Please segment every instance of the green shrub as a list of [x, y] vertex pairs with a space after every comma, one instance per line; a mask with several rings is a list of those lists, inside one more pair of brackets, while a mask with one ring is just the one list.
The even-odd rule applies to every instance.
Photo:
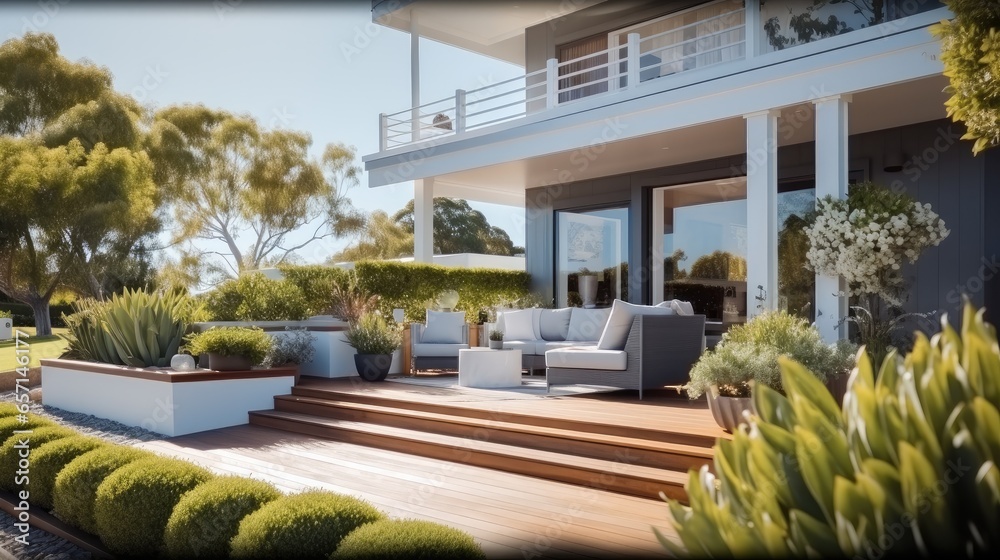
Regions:
[[370, 313], [361, 316], [357, 322], [351, 325], [345, 333], [345, 337], [347, 344], [356, 349], [358, 354], [392, 354], [401, 343], [401, 335], [398, 329], [388, 324], [382, 317], [375, 314]]
[[240, 524], [238, 533], [232, 541], [232, 558], [325, 558], [333, 552], [344, 537], [357, 527], [384, 518], [383, 514], [367, 503], [352, 497], [324, 491], [308, 491], [300, 494], [279, 498], [246, 517]]
[[206, 353], [214, 353], [226, 356], [241, 356], [249, 358], [255, 364], [261, 363], [273, 347], [273, 339], [262, 330], [254, 327], [214, 327], [190, 337], [186, 347], [194, 355]]
[[901, 361], [893, 352], [881, 365], [877, 381], [868, 355], [861, 351], [841, 408], [818, 380], [801, 365], [785, 357], [780, 361], [786, 397], [764, 385], [753, 393], [756, 413], [748, 426], [735, 431], [731, 440], [718, 439], [714, 451], [714, 472], [691, 470], [686, 487], [690, 508], [669, 499], [670, 518], [681, 544], [659, 538], [670, 553], [704, 557], [885, 557], [992, 557], [1000, 548], [1000, 409], [1000, 353], [995, 329], [966, 302], [960, 336], [943, 317], [942, 332], [929, 340], [918, 331], [913, 350]]
[[152, 457], [131, 462], [112, 473], [98, 486], [94, 508], [94, 516], [101, 540], [114, 554], [142, 556], [155, 556], [162, 545], [165, 528], [175, 506], [184, 494], [213, 477], [208, 471], [185, 461], [156, 457]]
[[46, 509], [51, 509], [53, 505], [53, 492], [56, 478], [66, 465], [78, 457], [97, 448], [108, 445], [107, 441], [94, 437], [78, 435], [59, 439], [46, 443], [33, 452], [31, 458], [31, 465], [30, 488], [32, 503]]
[[286, 327], [287, 334], [273, 336], [273, 344], [263, 363], [267, 367], [274, 367], [289, 364], [305, 364], [314, 360], [316, 336], [303, 328], [296, 328]]
[[[6, 474], [0, 477], [0, 489], [11, 491], [15, 491], [24, 485], [16, 484], [17, 477], [6, 473], [14, 473], [19, 469], [18, 465], [21, 458], [19, 449], [14, 447], [27, 439], [30, 451], [28, 459], [31, 463], [30, 468], [30, 480], [34, 482], [34, 461], [38, 448], [46, 443], [60, 439], [78, 435], [77, 431], [64, 427], [54, 425], [33, 430], [31, 434], [19, 435], [11, 435], [0, 447], [0, 473]], [[32, 498], [34, 488], [32, 484]]]
[[164, 294], [125, 289], [122, 294], [116, 294], [108, 301], [98, 301], [90, 299], [78, 300], [73, 305], [75, 312], [64, 319], [71, 333], [70, 349], [86, 359], [97, 362], [142, 367], [166, 367], [177, 352], [188, 326], [191, 304], [187, 296], [174, 292]]
[[179, 558], [224, 558], [229, 556], [231, 539], [236, 536], [241, 520], [267, 503], [279, 498], [281, 494], [271, 485], [265, 482], [242, 477], [228, 476], [213, 479], [188, 492], [175, 507], [166, 527], [164, 538], [169, 556]]
[[[21, 327], [35, 327], [35, 318], [33, 309], [27, 304], [15, 302], [0, 302], [0, 310], [10, 314], [13, 320], [13, 325]], [[56, 304], [50, 304], [49, 311], [51, 326], [54, 328], [61, 328], [66, 326], [63, 319], [64, 315], [74, 312], [70, 304]]]
[[0, 319], [11, 318], [15, 317], [14, 316], [12, 312], [0, 309]]
[[402, 263], [387, 261], [360, 261], [355, 264], [355, 272], [360, 287], [366, 291], [380, 296], [379, 308], [383, 316], [391, 316], [394, 308], [404, 308], [407, 321], [425, 321], [426, 301], [433, 300], [442, 290], [453, 289], [459, 293], [460, 299], [455, 309], [465, 311], [469, 322], [477, 322], [479, 310], [492, 308], [525, 298], [529, 293], [530, 276], [526, 272], [483, 268], [462, 268], [416, 263]]
[[205, 304], [206, 309], [214, 321], [283, 321], [304, 319], [307, 314], [307, 302], [301, 290], [294, 284], [285, 280], [271, 280], [256, 271], [225, 282], [207, 294]]
[[5, 418], [11, 416], [15, 416], [23, 412], [17, 407], [19, 406], [14, 403], [2, 402], [4, 403], [0, 403], [0, 418]]
[[829, 376], [837, 376], [848, 373], [853, 364], [856, 347], [846, 341], [833, 345], [825, 344], [815, 327], [806, 320], [782, 311], [764, 313], [741, 325], [733, 326], [725, 333], [715, 349], [704, 354], [691, 370], [690, 381], [685, 387], [690, 398], [698, 398], [715, 384], [723, 396], [750, 397], [750, 381], [782, 391], [778, 356], [787, 355], [814, 371], [821, 382], [825, 382]]
[[27, 422], [21, 423], [17, 416], [13, 416], [0, 418], [0, 441], [6, 442], [17, 430], [33, 430], [46, 427], [55, 426], [57, 425], [48, 419], [31, 414], [27, 414]]
[[154, 457], [153, 453], [122, 445], [108, 445], [85, 453], [73, 460], [62, 469], [56, 477], [53, 492], [53, 510], [60, 519], [93, 534], [98, 534], [98, 529], [94, 516], [94, 505], [98, 488], [105, 479], [118, 469], [136, 460]]
[[390, 520], [386, 519], [361, 526], [353, 531], [341, 541], [331, 560], [351, 560], [468, 559], [485, 558], [483, 551], [471, 536], [457, 529], [428, 521], [414, 520]]
[[320, 265], [282, 265], [278, 267], [286, 281], [296, 286], [302, 292], [306, 305], [308, 315], [328, 314], [332, 303], [332, 294], [335, 287], [349, 284], [353, 275], [351, 271], [335, 267]]

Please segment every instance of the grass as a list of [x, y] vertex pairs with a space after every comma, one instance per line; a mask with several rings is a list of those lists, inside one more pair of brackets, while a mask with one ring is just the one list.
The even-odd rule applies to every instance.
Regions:
[[[68, 337], [68, 328], [53, 328], [53, 335], [35, 338], [35, 327], [15, 327], [15, 331], [22, 331], [30, 336], [26, 339], [21, 340], [28, 343], [30, 362], [29, 367], [39, 367], [41, 359], [56, 358], [67, 350], [69, 344]], [[0, 342], [0, 372], [11, 371], [17, 367], [15, 348], [15, 339]]]

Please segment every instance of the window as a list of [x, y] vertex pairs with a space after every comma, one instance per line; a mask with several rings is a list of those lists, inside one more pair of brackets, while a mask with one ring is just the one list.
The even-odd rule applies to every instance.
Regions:
[[628, 300], [628, 207], [620, 207], [586, 211], [559, 211], [556, 215], [557, 240], [556, 289], [556, 306], [609, 307], [615, 299]]
[[[566, 102], [608, 91], [608, 82], [604, 79], [608, 78], [608, 51], [608, 39], [606, 35], [600, 35], [559, 47], [558, 58], [560, 62], [576, 61], [560, 67], [559, 75], [568, 77], [559, 79], [559, 103]], [[601, 65], [605, 66], [588, 71], [587, 70]]]
[[806, 253], [809, 248], [809, 242], [804, 231], [807, 214], [815, 208], [815, 195], [814, 180], [809, 178], [781, 182], [778, 186], [777, 208], [778, 222], [778, 308], [813, 322], [815, 318], [815, 273], [806, 268]]

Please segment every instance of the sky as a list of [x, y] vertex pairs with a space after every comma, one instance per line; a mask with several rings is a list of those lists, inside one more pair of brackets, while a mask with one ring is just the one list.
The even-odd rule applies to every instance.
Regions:
[[[115, 89], [130, 94], [145, 105], [156, 108], [183, 103], [194, 103], [256, 117], [263, 125], [309, 132], [313, 140], [312, 152], [318, 157], [326, 143], [343, 142], [357, 147], [359, 157], [378, 151], [378, 113], [391, 113], [411, 107], [409, 35], [371, 23], [371, 1], [288, 4], [231, 0], [167, 3], [86, 2], [82, 0], [43, 0], [0, 4], [0, 41], [21, 36], [27, 31], [51, 33], [59, 43], [62, 55], [71, 60], [87, 59], [112, 71]], [[470, 89], [523, 74], [522, 68], [425, 39], [421, 41], [421, 97], [424, 102], [452, 96], [457, 88]], [[413, 194], [411, 182], [368, 190], [366, 177], [347, 193], [355, 205], [366, 210], [383, 209], [390, 214], [404, 206]], [[524, 246], [523, 209], [469, 201], [471, 205], [509, 233], [515, 245]], [[305, 262], [320, 262], [347, 242], [323, 240], [300, 252]]]

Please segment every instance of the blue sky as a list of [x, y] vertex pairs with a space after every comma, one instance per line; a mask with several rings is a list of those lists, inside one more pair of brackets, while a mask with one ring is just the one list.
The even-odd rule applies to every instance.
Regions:
[[[71, 60], [88, 59], [111, 70], [117, 90], [131, 93], [143, 103], [155, 107], [188, 102], [255, 116], [262, 124], [305, 131], [313, 136], [313, 151], [318, 155], [326, 143], [339, 141], [357, 146], [359, 157], [378, 150], [378, 113], [400, 111], [410, 106], [409, 35], [371, 23], [371, 2], [311, 3], [289, 5], [245, 3], [235, 0], [139, 5], [128, 3], [87, 3], [65, 0], [0, 4], [0, 41], [21, 35], [26, 31], [50, 32], [57, 38], [63, 55]], [[470, 89], [523, 74], [519, 67], [423, 39], [421, 43], [421, 95], [424, 102], [453, 95], [456, 88]], [[412, 197], [412, 183], [368, 190], [365, 178], [361, 186], [348, 192], [357, 207], [395, 212]], [[506, 229], [517, 246], [524, 244], [523, 209], [472, 202], [494, 224]], [[320, 242], [301, 254], [307, 262], [319, 262], [345, 242]]]

